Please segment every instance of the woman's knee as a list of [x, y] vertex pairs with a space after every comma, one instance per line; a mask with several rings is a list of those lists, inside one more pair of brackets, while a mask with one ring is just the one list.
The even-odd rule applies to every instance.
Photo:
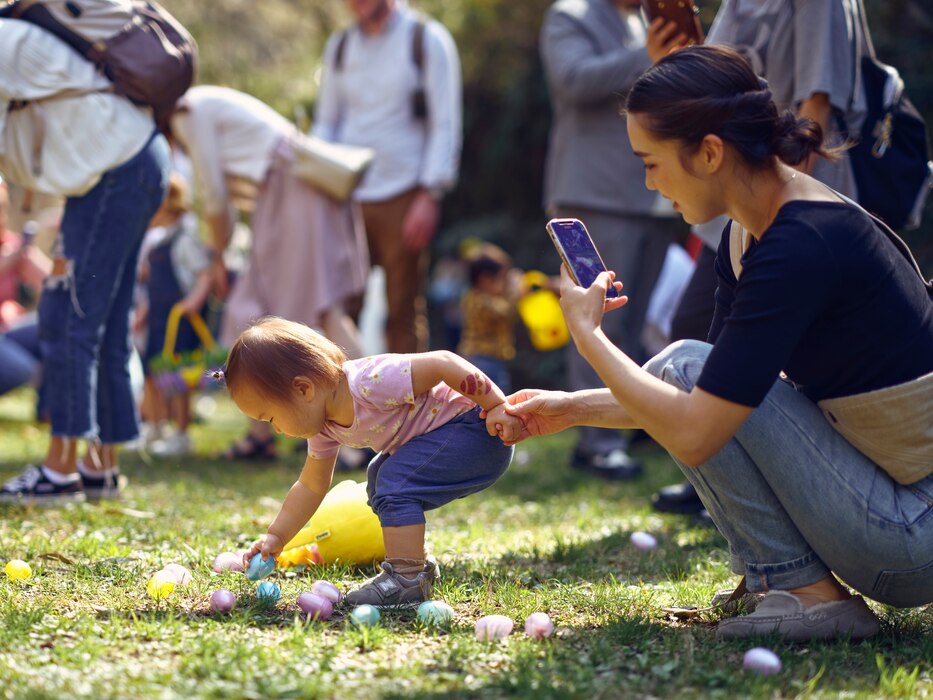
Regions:
[[712, 347], [709, 343], [688, 339], [678, 341], [670, 345], [653, 358], [644, 364], [643, 369], [666, 382], [683, 390], [688, 391], [692, 389], [696, 383]]

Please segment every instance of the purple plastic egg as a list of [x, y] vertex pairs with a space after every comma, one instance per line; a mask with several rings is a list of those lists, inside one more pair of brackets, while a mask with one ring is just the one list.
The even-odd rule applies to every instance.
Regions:
[[312, 592], [303, 592], [298, 596], [297, 603], [301, 611], [313, 619], [327, 620], [331, 617], [333, 610], [333, 605], [330, 599]]
[[220, 573], [227, 571], [244, 571], [242, 554], [226, 551], [216, 556], [212, 563], [212, 567], [215, 572]]
[[755, 647], [747, 651], [743, 658], [743, 664], [744, 668], [765, 676], [772, 675], [780, 672], [782, 667], [781, 660], [775, 653], [768, 649], [761, 647]]
[[231, 591], [224, 589], [220, 589], [213, 592], [210, 598], [209, 604], [212, 611], [220, 613], [230, 612], [235, 607], [236, 601], [235, 595]]
[[524, 627], [526, 635], [534, 639], [542, 639], [550, 636], [554, 629], [554, 625], [547, 613], [541, 612], [536, 612], [529, 615], [526, 620]]
[[325, 580], [317, 580], [313, 582], [310, 590], [313, 593], [326, 598], [334, 605], [339, 604], [343, 598], [343, 594], [335, 584]]

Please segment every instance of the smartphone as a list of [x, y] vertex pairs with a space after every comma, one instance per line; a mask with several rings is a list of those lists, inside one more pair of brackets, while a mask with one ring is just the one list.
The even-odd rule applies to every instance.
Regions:
[[[583, 223], [579, 219], [567, 218], [565, 219], [552, 219], [546, 224], [546, 228], [562, 260], [567, 267], [576, 284], [585, 287], [591, 286], [599, 274], [607, 269]], [[616, 298], [618, 294], [614, 286], [610, 285], [607, 290], [607, 298]]]
[[640, 0], [643, 10], [649, 23], [659, 16], [669, 22], [673, 21], [678, 27], [679, 32], [686, 35], [688, 45], [703, 43], [704, 38], [698, 15], [699, 11], [692, 0]]

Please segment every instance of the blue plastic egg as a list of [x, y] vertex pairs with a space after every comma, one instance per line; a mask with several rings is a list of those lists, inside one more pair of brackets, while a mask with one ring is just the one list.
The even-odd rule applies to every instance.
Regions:
[[281, 592], [280, 588], [276, 583], [268, 581], [262, 581], [257, 587], [256, 595], [258, 600], [261, 602], [274, 604], [281, 598]]
[[381, 616], [379, 610], [373, 606], [365, 604], [356, 607], [351, 613], [350, 618], [352, 623], [357, 626], [374, 626], [378, 624]]
[[263, 561], [261, 553], [257, 553], [252, 558], [246, 572], [247, 579], [254, 581], [259, 580], [268, 576], [275, 570], [276, 566], [275, 558], [271, 556], [267, 559]]

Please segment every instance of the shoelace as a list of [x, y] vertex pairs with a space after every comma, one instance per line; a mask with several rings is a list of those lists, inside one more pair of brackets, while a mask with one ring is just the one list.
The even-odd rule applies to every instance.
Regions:
[[22, 474], [7, 481], [3, 486], [3, 490], [10, 492], [29, 491], [33, 490], [36, 484], [41, 480], [42, 476], [40, 469], [35, 466], [29, 466]]

